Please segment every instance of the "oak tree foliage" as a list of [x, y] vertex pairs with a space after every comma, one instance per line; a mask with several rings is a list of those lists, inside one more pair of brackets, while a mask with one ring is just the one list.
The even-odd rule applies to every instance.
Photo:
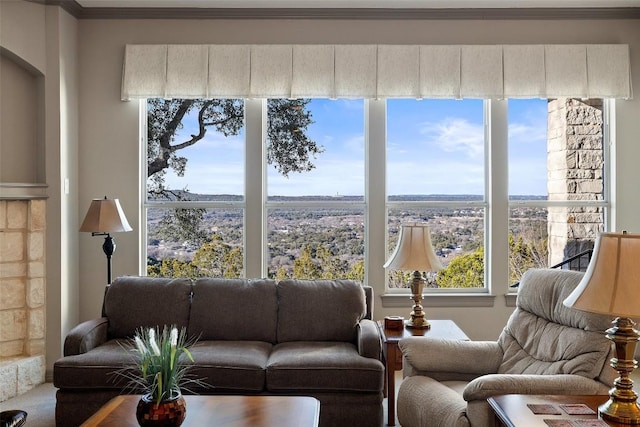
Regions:
[[[192, 146], [205, 138], [208, 132], [217, 132], [225, 136], [238, 135], [244, 125], [244, 101], [240, 99], [161, 99], [148, 99], [147, 124], [147, 190], [149, 199], [181, 201], [190, 200], [189, 188], [177, 189], [168, 187], [165, 181], [167, 172], [171, 169], [178, 176], [184, 176], [189, 160], [182, 154], [184, 149]], [[267, 162], [275, 167], [278, 172], [287, 178], [292, 173], [298, 173], [312, 170], [315, 166], [312, 162], [324, 149], [307, 135], [308, 128], [313, 122], [311, 112], [307, 109], [310, 99], [269, 99], [267, 103], [268, 122], [266, 148]], [[191, 243], [199, 247], [210, 238], [201, 226], [206, 210], [197, 208], [180, 208], [169, 211], [161, 220], [159, 237]], [[190, 125], [186, 136], [184, 131], [186, 121], [197, 119], [195, 126]]]

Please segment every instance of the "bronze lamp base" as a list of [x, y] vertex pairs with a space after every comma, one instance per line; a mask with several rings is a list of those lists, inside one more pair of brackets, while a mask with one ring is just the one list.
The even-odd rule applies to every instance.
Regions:
[[424, 288], [426, 281], [422, 274], [418, 271], [414, 271], [411, 286], [412, 295], [411, 298], [414, 302], [412, 310], [410, 314], [410, 319], [405, 322], [405, 326], [408, 328], [419, 329], [427, 329], [431, 326], [427, 319], [425, 319], [422, 305], [421, 304], [423, 288]]
[[638, 331], [634, 328], [635, 324], [630, 318], [618, 317], [613, 322], [614, 326], [606, 331], [606, 337], [615, 343], [616, 357], [611, 360], [611, 366], [621, 374], [614, 382], [614, 386], [609, 393], [610, 399], [599, 407], [599, 414], [602, 419], [629, 425], [640, 425], [640, 407], [637, 401], [638, 395], [633, 389], [633, 382], [628, 375], [636, 368], [637, 363], [634, 359], [635, 348], [640, 336]]

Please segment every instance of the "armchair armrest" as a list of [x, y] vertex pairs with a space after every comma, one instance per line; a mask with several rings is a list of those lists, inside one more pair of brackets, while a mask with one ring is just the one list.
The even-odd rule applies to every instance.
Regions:
[[609, 391], [607, 386], [595, 380], [572, 374], [535, 375], [515, 374], [491, 374], [479, 377], [470, 382], [463, 391], [463, 397], [466, 401], [483, 400], [495, 395], [512, 394], [543, 394], [552, 395], [557, 394], [582, 395], [605, 394]]
[[372, 358], [379, 360], [381, 360], [382, 350], [382, 345], [380, 332], [375, 322], [369, 319], [362, 319], [357, 326], [357, 341], [358, 351], [361, 356]]
[[79, 324], [71, 330], [65, 338], [64, 347], [64, 356], [76, 355], [85, 353], [94, 348], [107, 341], [107, 334], [108, 320], [105, 316], [101, 318], [89, 320]]
[[502, 360], [503, 353], [497, 342], [489, 341], [468, 341], [447, 339], [431, 337], [411, 337], [400, 340], [399, 347], [403, 354], [404, 360], [410, 364], [415, 370], [420, 371], [438, 373], [450, 373], [457, 377], [461, 374], [482, 375], [496, 372]]

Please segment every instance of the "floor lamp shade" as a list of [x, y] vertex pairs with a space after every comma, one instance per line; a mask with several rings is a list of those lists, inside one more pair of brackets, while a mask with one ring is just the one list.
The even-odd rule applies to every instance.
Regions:
[[132, 227], [129, 224], [123, 211], [118, 199], [93, 199], [79, 231], [84, 232], [102, 233], [125, 232], [132, 231]]
[[634, 370], [637, 364], [633, 358], [636, 346], [640, 337], [632, 318], [640, 318], [640, 305], [638, 301], [640, 291], [640, 235], [623, 233], [601, 233], [596, 240], [592, 259], [582, 280], [571, 294], [563, 301], [563, 305], [583, 311], [608, 315], [615, 318], [612, 328], [606, 330], [606, 335], [615, 345], [616, 357], [611, 360], [611, 365], [621, 375], [614, 381], [614, 387], [609, 393], [610, 399], [599, 407], [599, 414], [603, 419], [625, 424], [640, 425], [640, 407], [637, 401], [638, 396], [633, 389], [633, 382], [628, 375]]
[[119, 232], [127, 232], [132, 230], [123, 211], [118, 199], [105, 199], [93, 199], [91, 203], [88, 211], [82, 223], [79, 231], [84, 232], [91, 232], [93, 236], [106, 236], [103, 245], [103, 250], [107, 258], [107, 284], [111, 284], [111, 258], [115, 250], [116, 246], [114, 239], [110, 235], [110, 233]]

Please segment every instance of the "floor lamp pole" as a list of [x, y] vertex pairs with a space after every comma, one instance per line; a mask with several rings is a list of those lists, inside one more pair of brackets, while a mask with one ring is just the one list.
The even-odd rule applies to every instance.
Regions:
[[102, 247], [105, 254], [107, 258], [107, 285], [110, 285], [112, 281], [112, 266], [111, 259], [114, 252], [116, 248], [116, 245], [114, 240], [109, 233], [99, 233], [95, 232], [97, 233], [92, 233], [93, 236], [100, 235], [104, 235], [105, 239]]

